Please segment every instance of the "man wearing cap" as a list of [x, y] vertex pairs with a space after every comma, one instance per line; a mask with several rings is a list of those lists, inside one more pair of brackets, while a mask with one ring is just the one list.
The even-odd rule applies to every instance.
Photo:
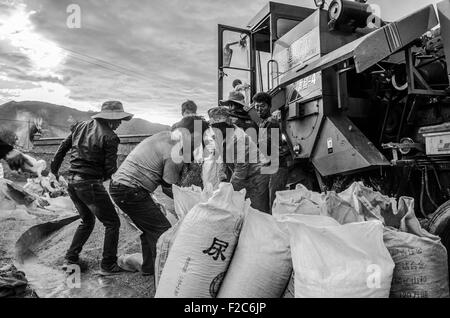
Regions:
[[247, 197], [250, 199], [252, 207], [262, 212], [270, 213], [269, 196], [269, 183], [270, 175], [263, 173], [262, 169], [266, 164], [267, 159], [259, 152], [257, 146], [247, 134], [240, 128], [232, 123], [230, 111], [225, 107], [217, 107], [212, 109], [208, 112], [210, 119], [211, 126], [216, 130], [216, 134], [221, 134], [222, 138], [216, 138], [217, 141], [222, 140], [223, 144], [217, 147], [222, 149], [221, 158], [232, 172], [230, 182], [237, 192], [245, 188]]
[[103, 258], [101, 264], [101, 274], [108, 275], [118, 274], [122, 271], [117, 264], [117, 252], [119, 235], [120, 221], [114, 206], [102, 182], [108, 180], [117, 171], [117, 153], [120, 140], [114, 131], [119, 127], [122, 121], [129, 121], [134, 115], [124, 112], [122, 103], [117, 101], [110, 101], [103, 104], [101, 112], [88, 120], [74, 125], [71, 133], [61, 144], [51, 164], [51, 171], [58, 179], [58, 172], [66, 154], [70, 151], [70, 172], [68, 192], [81, 217], [82, 221], [75, 234], [71, 245], [65, 256], [66, 262], [65, 266], [74, 264], [80, 265], [79, 255], [94, 229], [96, 216], [105, 227], [105, 234], [103, 252]]

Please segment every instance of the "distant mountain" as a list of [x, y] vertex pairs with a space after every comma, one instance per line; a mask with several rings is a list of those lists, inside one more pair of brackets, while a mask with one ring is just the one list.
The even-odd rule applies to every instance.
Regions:
[[[85, 112], [64, 106], [41, 102], [34, 101], [16, 102], [12, 101], [0, 106], [0, 129], [14, 130], [20, 139], [26, 139], [29, 129], [37, 119], [42, 118], [42, 137], [65, 137], [70, 131], [71, 125], [79, 121], [83, 121], [89, 119], [96, 112]], [[151, 123], [145, 120], [135, 118], [128, 122], [124, 122], [116, 132], [120, 135], [153, 134], [170, 129], [170, 127], [162, 124]]]

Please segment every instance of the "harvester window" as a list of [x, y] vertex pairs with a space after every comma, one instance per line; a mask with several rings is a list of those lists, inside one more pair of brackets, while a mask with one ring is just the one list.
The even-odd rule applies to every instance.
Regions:
[[267, 74], [268, 70], [267, 68], [267, 64], [271, 59], [271, 54], [263, 51], [256, 51], [256, 74], [257, 80], [256, 87], [257, 92], [260, 92], [267, 91], [269, 87], [268, 82], [268, 78]]
[[223, 67], [229, 67], [243, 69], [250, 69], [250, 40], [247, 35], [229, 31], [224, 31], [223, 36]]
[[284, 18], [281, 18], [277, 19], [277, 31], [277, 40], [286, 34], [301, 22], [297, 20], [288, 19]]
[[253, 44], [251, 34], [249, 30], [232, 27], [223, 25], [219, 25], [219, 59], [218, 63], [219, 71], [218, 75], [219, 101], [228, 97], [230, 91], [234, 90], [236, 87], [235, 83], [239, 80], [245, 88], [246, 100], [248, 103], [254, 90], [254, 76], [255, 78], [254, 53], [250, 50]]

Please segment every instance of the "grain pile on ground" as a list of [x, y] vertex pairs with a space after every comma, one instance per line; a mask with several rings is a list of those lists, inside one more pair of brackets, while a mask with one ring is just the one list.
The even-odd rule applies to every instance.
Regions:
[[[24, 232], [31, 227], [40, 224], [57, 219], [61, 216], [57, 212], [38, 208], [32, 204], [28, 206], [22, 205], [15, 201], [10, 195], [7, 184], [14, 184], [10, 181], [3, 179], [0, 182], [0, 229], [1, 236], [0, 243], [0, 267], [12, 264], [14, 260], [15, 253], [14, 248], [17, 241]], [[65, 214], [71, 214], [76, 213], [73, 211], [66, 211]], [[61, 201], [60, 206], [64, 204]]]
[[40, 221], [36, 219], [35, 220], [19, 221], [11, 219], [9, 220], [4, 220], [0, 222], [0, 231], [1, 235], [0, 244], [0, 267], [10, 264], [14, 262], [15, 253], [14, 248], [15, 244], [22, 234], [29, 228], [40, 223]]
[[[76, 229], [80, 221], [75, 222], [54, 233], [32, 249], [36, 257], [22, 265], [17, 264], [15, 257], [15, 245], [19, 238], [29, 229], [34, 226], [75, 214], [69, 197], [47, 198], [52, 204], [44, 209], [24, 208], [31, 218], [19, 219], [15, 217], [4, 218], [0, 223], [0, 267], [15, 263], [25, 272], [30, 284], [40, 297], [101, 298], [126, 297], [153, 297], [155, 292], [153, 276], [144, 277], [139, 273], [127, 273], [111, 278], [102, 278], [96, 275], [101, 259], [104, 236], [104, 228], [100, 222], [96, 221], [96, 226], [80, 257], [89, 265], [88, 270], [81, 275], [81, 288], [69, 289], [66, 285], [67, 278], [60, 268], [63, 263], [65, 254], [71, 242]], [[125, 254], [141, 253], [141, 249], [139, 237], [140, 233], [135, 227], [131, 226], [126, 218], [121, 215], [121, 227], [118, 256]], [[174, 211], [173, 202], [160, 191], [156, 191], [155, 196], [161, 202], [169, 213]], [[24, 186], [24, 182], [15, 182], [15, 186]], [[18, 205], [13, 201], [14, 208]]]
[[[68, 289], [65, 285], [65, 277], [60, 268], [64, 261], [64, 257], [80, 221], [76, 221], [52, 235], [36, 249], [37, 258], [30, 263], [25, 264], [24, 269], [36, 291], [41, 297], [66, 297], [75, 298], [80, 297], [84, 298], [103, 297], [152, 297], [154, 292], [153, 279], [143, 277], [138, 273], [126, 273], [109, 279], [102, 279], [95, 274], [99, 269], [103, 247], [104, 227], [98, 222], [89, 240], [86, 244], [80, 257], [88, 264], [88, 270], [81, 274], [81, 289]], [[140, 252], [139, 232], [129, 225], [125, 219], [121, 216], [121, 226], [119, 246], [119, 255]]]
[[[30, 282], [40, 297], [71, 298], [149, 298], [155, 295], [154, 276], [144, 277], [139, 273], [130, 273], [126, 272], [118, 276], [103, 278], [96, 273], [100, 268], [104, 236], [104, 227], [98, 220], [94, 230], [79, 257], [88, 264], [88, 270], [81, 274], [81, 288], [69, 289], [66, 285], [66, 278], [60, 268], [64, 261], [64, 257], [80, 221], [76, 221], [53, 234], [38, 246], [34, 250], [37, 257], [24, 265], [23, 269], [27, 274]], [[118, 255], [140, 253], [141, 249], [139, 237], [141, 233], [132, 226], [126, 218], [120, 215], [121, 225]], [[168, 211], [173, 211], [173, 202], [158, 191], [156, 195], [157, 199], [164, 204]]]

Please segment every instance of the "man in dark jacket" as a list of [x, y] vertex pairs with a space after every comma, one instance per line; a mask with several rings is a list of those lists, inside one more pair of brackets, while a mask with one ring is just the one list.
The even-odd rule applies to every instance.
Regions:
[[269, 188], [270, 196], [270, 206], [272, 207], [276, 197], [276, 192], [286, 190], [286, 187], [289, 175], [288, 162], [290, 156], [290, 152], [287, 143], [282, 140], [282, 135], [279, 121], [272, 117], [271, 107], [272, 109], [272, 99], [269, 94], [260, 92], [253, 97], [254, 106], [261, 120], [259, 123], [260, 132], [259, 141], [259, 149], [273, 159], [276, 155], [271, 153], [273, 147], [271, 138], [273, 129], [278, 131], [279, 140], [278, 140], [276, 145], [279, 149], [278, 156], [278, 168], [276, 172], [270, 176]]
[[0, 160], [2, 159], [6, 160], [6, 161], [12, 170], [16, 170], [23, 169], [25, 164], [32, 165], [29, 161], [23, 154], [18, 151], [13, 149], [13, 147], [0, 139]]
[[77, 124], [72, 128], [72, 132], [63, 142], [57, 152], [51, 164], [51, 171], [58, 179], [58, 172], [66, 154], [70, 151], [70, 172], [68, 192], [81, 217], [82, 221], [76, 232], [71, 245], [66, 255], [66, 265], [76, 264], [80, 266], [79, 255], [93, 230], [96, 216], [105, 227], [105, 235], [103, 251], [103, 259], [101, 263], [101, 273], [105, 275], [120, 273], [121, 269], [117, 264], [117, 252], [119, 235], [120, 221], [114, 206], [102, 182], [108, 180], [117, 171], [117, 153], [120, 140], [114, 131], [118, 128], [123, 120], [130, 120], [134, 115], [124, 112], [122, 103], [115, 101], [102, 104], [102, 111], [90, 120]]

